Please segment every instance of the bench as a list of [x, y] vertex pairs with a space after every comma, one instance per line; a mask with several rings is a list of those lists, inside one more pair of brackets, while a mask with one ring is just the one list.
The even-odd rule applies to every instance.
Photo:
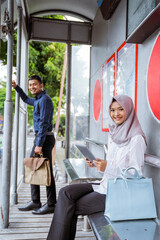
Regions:
[[64, 159], [63, 162], [65, 169], [66, 172], [69, 180], [69, 183], [73, 183], [88, 182], [97, 180], [101, 180], [103, 175], [102, 173], [96, 171], [96, 169], [92, 169], [88, 167], [84, 159], [82, 158], [70, 158], [68, 159]]
[[[159, 221], [158, 219], [154, 220], [147, 220], [127, 221], [111, 222], [110, 220], [105, 218], [103, 212], [99, 212], [88, 216], [89, 221], [92, 229], [95, 235], [98, 240], [151, 240], [159, 240], [160, 238], [160, 226]], [[145, 171], [147, 174], [147, 167], [160, 168], [160, 158], [149, 154], [145, 154]], [[154, 183], [154, 178], [153, 180], [153, 185]]]
[[[70, 150], [70, 155], [73, 157], [66, 159], [64, 159], [63, 162], [65, 169], [67, 175], [69, 180], [69, 183], [88, 182], [97, 180], [101, 180], [103, 176], [103, 173], [97, 172], [98, 171], [94, 168], [89, 168], [86, 163], [83, 156], [77, 148], [73, 145], [71, 149]], [[104, 155], [103, 158], [106, 159], [107, 145], [103, 143], [97, 142], [88, 138], [85, 139], [86, 143], [86, 144], [91, 143], [96, 145], [99, 147], [103, 148]]]
[[98, 240], [149, 240], [156, 240], [160, 239], [158, 225], [154, 220], [147, 220], [127, 221], [111, 222], [104, 217], [104, 213], [103, 212], [99, 212], [88, 216], [89, 221], [93, 231], [95, 235]]

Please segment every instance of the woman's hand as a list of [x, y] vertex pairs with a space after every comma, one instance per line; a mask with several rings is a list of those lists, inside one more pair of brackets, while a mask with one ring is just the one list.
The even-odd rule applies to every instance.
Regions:
[[106, 168], [107, 164], [107, 162], [108, 161], [104, 160], [97, 158], [97, 159], [93, 161], [94, 165], [96, 166], [99, 171], [104, 172]]
[[91, 168], [95, 167], [92, 163], [88, 158], [85, 158], [86, 164], [87, 162], [88, 167], [93, 167]]

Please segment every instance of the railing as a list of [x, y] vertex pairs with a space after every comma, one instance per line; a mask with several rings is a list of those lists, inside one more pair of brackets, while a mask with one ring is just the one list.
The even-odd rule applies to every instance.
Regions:
[[99, 142], [95, 140], [90, 138], [86, 138], [85, 141], [88, 143], [90, 143], [98, 146], [103, 148], [104, 152], [104, 158], [106, 159], [107, 154], [108, 150], [108, 148], [107, 144], [100, 142]]
[[149, 165], [153, 167], [160, 168], [160, 157], [148, 154], [145, 154], [145, 158], [144, 159], [146, 164]]

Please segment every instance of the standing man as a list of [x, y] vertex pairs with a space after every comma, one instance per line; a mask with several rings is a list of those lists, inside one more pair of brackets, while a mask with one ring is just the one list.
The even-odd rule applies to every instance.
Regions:
[[34, 154], [39, 154], [43, 153], [44, 157], [49, 159], [50, 163], [51, 181], [51, 185], [46, 187], [47, 197], [47, 203], [41, 206], [40, 195], [40, 185], [31, 185], [31, 201], [24, 206], [17, 208], [21, 211], [26, 211], [33, 210], [32, 213], [35, 214], [42, 214], [53, 213], [55, 208], [56, 200], [56, 191], [52, 168], [52, 150], [54, 146], [55, 142], [54, 133], [53, 135], [52, 128], [53, 128], [52, 123], [54, 108], [51, 98], [47, 95], [45, 90], [43, 90], [43, 84], [42, 80], [39, 76], [35, 75], [30, 77], [28, 81], [29, 83], [29, 90], [31, 94], [35, 95], [35, 98], [31, 98], [26, 95], [22, 89], [18, 86], [14, 80], [12, 82], [12, 87], [16, 90], [23, 101], [28, 104], [34, 106], [33, 114], [33, 118], [35, 135], [34, 145], [31, 152], [30, 156], [31, 158]]

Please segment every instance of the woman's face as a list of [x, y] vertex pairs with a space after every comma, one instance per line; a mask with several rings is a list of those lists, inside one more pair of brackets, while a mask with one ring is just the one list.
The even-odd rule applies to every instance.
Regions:
[[121, 105], [116, 101], [115, 101], [111, 104], [110, 111], [110, 115], [112, 119], [115, 123], [119, 125], [120, 124], [122, 124], [125, 120], [125, 112]]

